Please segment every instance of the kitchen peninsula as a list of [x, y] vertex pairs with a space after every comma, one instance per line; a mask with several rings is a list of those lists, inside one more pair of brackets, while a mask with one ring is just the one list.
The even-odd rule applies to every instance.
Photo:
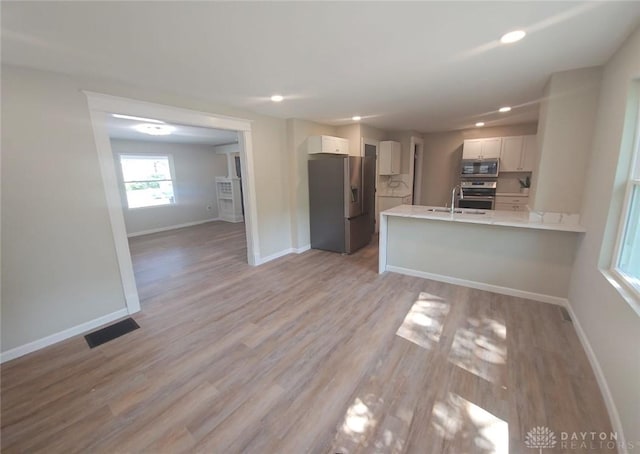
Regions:
[[379, 272], [391, 271], [550, 303], [561, 304], [566, 300], [575, 252], [584, 230], [578, 223], [577, 217], [551, 213], [541, 214], [509, 211], [457, 210], [452, 214], [447, 208], [403, 205], [381, 212], [380, 233]]

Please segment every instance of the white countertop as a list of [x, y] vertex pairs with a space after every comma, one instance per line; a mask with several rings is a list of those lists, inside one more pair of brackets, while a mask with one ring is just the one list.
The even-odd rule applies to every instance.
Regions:
[[376, 194], [379, 197], [386, 197], [403, 198], [411, 195], [411, 192], [380, 192]]
[[516, 197], [527, 197], [530, 195], [519, 192], [514, 193], [504, 192], [498, 192], [497, 191], [496, 196]]
[[[443, 209], [443, 207], [437, 207], [413, 205], [401, 205], [379, 213], [384, 216], [391, 216], [433, 220], [502, 226], [546, 230], [573, 232], [586, 232], [585, 228], [574, 221], [576, 216], [564, 216], [558, 213], [549, 213], [541, 215], [527, 212], [492, 210], [484, 210], [462, 209], [463, 213], [435, 212], [431, 209]], [[480, 212], [484, 214], [471, 214]]]

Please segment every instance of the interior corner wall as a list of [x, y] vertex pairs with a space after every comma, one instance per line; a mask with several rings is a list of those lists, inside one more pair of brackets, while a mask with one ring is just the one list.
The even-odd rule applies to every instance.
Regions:
[[444, 206], [450, 202], [452, 188], [459, 183], [459, 175], [462, 156], [462, 149], [464, 140], [481, 138], [529, 135], [537, 133], [538, 126], [536, 122], [524, 124], [451, 131], [430, 133], [424, 134], [424, 151], [422, 175], [422, 188], [421, 201], [422, 205]]
[[401, 165], [400, 174], [409, 174], [411, 167], [410, 160], [412, 156], [411, 153], [411, 138], [414, 137], [422, 138], [423, 134], [410, 130], [404, 131], [394, 131], [386, 134], [389, 139], [400, 142], [401, 146]]
[[127, 233], [131, 234], [217, 219], [218, 215], [217, 196], [215, 176], [227, 176], [227, 163], [226, 156], [215, 152], [214, 147], [210, 145], [111, 139], [111, 144], [116, 162], [116, 169], [119, 169], [118, 154], [123, 153], [142, 155], [171, 155], [173, 163], [173, 187], [176, 203], [172, 204], [134, 209], [126, 209], [126, 195], [120, 172], [118, 172], [124, 217]]
[[91, 77], [71, 76], [3, 64], [2, 69], [2, 246], [2, 352], [24, 345], [126, 308], [87, 101], [81, 90], [85, 90], [227, 116], [239, 117], [251, 121], [257, 204], [259, 255], [265, 257], [291, 249], [291, 217], [289, 201], [289, 158], [286, 147], [286, 120], [256, 114], [178, 95]]
[[291, 183], [290, 204], [291, 216], [290, 220], [292, 236], [292, 247], [297, 249], [309, 247], [310, 242], [309, 198], [308, 181], [308, 169], [307, 165], [308, 155], [307, 139], [309, 136], [324, 135], [337, 136], [336, 127], [299, 119], [287, 119], [286, 123], [287, 139], [287, 148], [289, 159], [289, 179]]
[[341, 126], [336, 127], [336, 136], [344, 138], [349, 141], [349, 156], [361, 156], [362, 152], [361, 147], [361, 125], [357, 123]]
[[534, 176], [534, 191], [532, 206], [534, 210], [547, 212], [580, 213], [585, 176], [592, 139], [592, 133], [596, 119], [602, 67], [592, 67], [562, 72], [553, 74], [545, 89], [545, 97], [540, 114], [540, 131], [538, 139], [538, 166]]
[[386, 140], [390, 139], [388, 131], [384, 130], [365, 124], [360, 124], [360, 133], [362, 138], [379, 141]]
[[[640, 376], [640, 318], [602, 274], [601, 269], [607, 269], [611, 256], [611, 245], [615, 240], [619, 224], [626, 180], [629, 174], [633, 145], [632, 136], [637, 125], [637, 118], [633, 119], [638, 105], [638, 86], [640, 82], [640, 29], [638, 29], [627, 40], [603, 68], [594, 132], [582, 204], [581, 224], [587, 229], [578, 249], [569, 290], [569, 300], [574, 312], [576, 320], [582, 328], [601, 368], [619, 416], [627, 442], [637, 442], [640, 438], [640, 394], [638, 383]], [[631, 87], [634, 83], [636, 87], [635, 94]]]
[[550, 79], [545, 85], [542, 98], [539, 105], [539, 110], [537, 136], [536, 144], [537, 148], [536, 157], [534, 165], [535, 172], [532, 172], [531, 179], [531, 183], [528, 202], [530, 208], [534, 207], [536, 198], [536, 193], [538, 185], [538, 180], [539, 172], [536, 170], [540, 168], [542, 139], [545, 135], [547, 122], [550, 86]]

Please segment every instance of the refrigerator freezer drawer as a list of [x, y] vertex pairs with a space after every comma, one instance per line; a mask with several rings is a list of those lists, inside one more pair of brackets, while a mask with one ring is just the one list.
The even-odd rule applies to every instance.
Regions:
[[368, 245], [371, 239], [371, 217], [367, 214], [345, 220], [345, 229], [346, 233], [345, 244], [345, 251], [350, 254]]

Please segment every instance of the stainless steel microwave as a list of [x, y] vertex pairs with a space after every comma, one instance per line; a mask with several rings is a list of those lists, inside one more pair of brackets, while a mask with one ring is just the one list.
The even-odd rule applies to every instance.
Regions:
[[486, 160], [462, 160], [461, 171], [461, 178], [497, 178], [499, 171], [499, 159], [488, 159]]

